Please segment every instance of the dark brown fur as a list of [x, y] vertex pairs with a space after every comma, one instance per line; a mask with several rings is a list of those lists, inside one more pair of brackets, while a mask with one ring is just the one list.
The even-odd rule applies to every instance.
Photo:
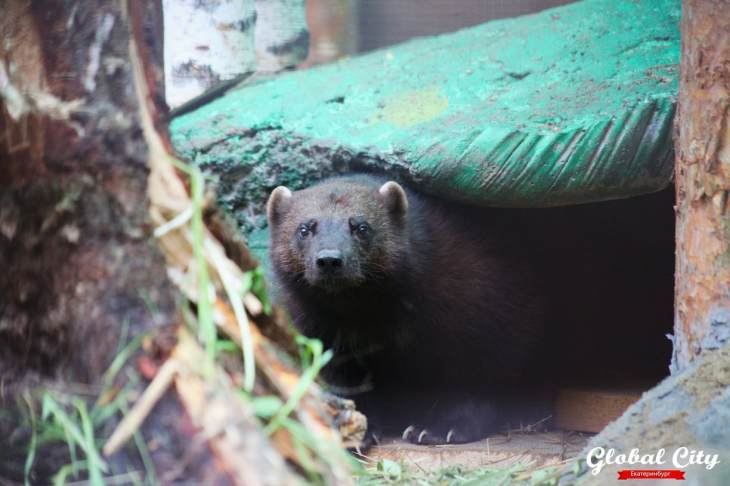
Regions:
[[[303, 334], [321, 339], [326, 347], [334, 350], [336, 356], [326, 370], [326, 379], [340, 392], [352, 395], [371, 420], [371, 433], [383, 427], [400, 431], [412, 424], [416, 426], [407, 438], [422, 443], [463, 442], [481, 438], [495, 427], [502, 407], [498, 399], [521, 375], [543, 330], [543, 301], [515, 227], [496, 210], [492, 219], [488, 213], [435, 199], [390, 183], [384, 196], [379, 190], [387, 179], [362, 175], [332, 179], [293, 194], [284, 189], [277, 189], [270, 200], [271, 259], [285, 303]], [[322, 255], [337, 254], [337, 269], [320, 266]], [[365, 221], [369, 228], [358, 234], [360, 221]]]

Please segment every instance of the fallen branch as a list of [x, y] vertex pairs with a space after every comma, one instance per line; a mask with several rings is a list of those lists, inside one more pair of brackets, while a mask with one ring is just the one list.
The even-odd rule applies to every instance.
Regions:
[[[285, 364], [248, 316], [261, 316], [264, 308], [262, 302], [243, 287], [244, 272], [226, 253], [223, 245], [206, 225], [203, 216], [204, 209], [203, 178], [198, 169], [187, 166], [174, 158], [167, 142], [156, 129], [150, 108], [152, 101], [136, 46], [133, 39], [130, 45], [130, 57], [139, 102], [142, 131], [149, 148], [149, 183], [150, 217], [167, 263], [170, 278], [190, 301], [196, 304], [205, 352], [191, 334], [181, 328], [179, 342], [163, 367], [169, 365], [175, 372], [160, 379], [168, 385], [171, 378], [184, 408], [196, 425], [200, 427], [217, 460], [235, 481], [245, 484], [288, 484], [293, 477], [282, 457], [299, 463], [303, 469], [321, 474], [329, 484], [352, 484], [347, 457], [332, 453], [316, 454], [319, 447], [342, 451], [342, 443], [322, 404], [324, 398], [313, 383], [308, 389], [300, 385], [299, 373]], [[243, 390], [251, 395], [257, 382], [256, 369], [260, 370], [283, 402], [297, 403], [292, 415], [299, 421], [290, 420], [288, 408], [277, 419], [286, 425], [268, 438], [231, 378], [212, 358], [215, 352], [216, 328], [229, 335], [242, 350], [244, 366]], [[113, 447], [139, 425], [157, 392], [156, 378], [145, 393], [149, 401], [134, 407], [131, 419], [122, 430], [115, 431]], [[296, 450], [303, 432], [315, 442], [309, 442], [307, 455]], [[215, 326], [208, 329], [202, 319], [207, 315]], [[183, 183], [182, 173], [190, 176], [190, 188]]]
[[135, 404], [128, 414], [126, 414], [105, 444], [103, 450], [103, 454], [108, 457], [112, 455], [133, 436], [159, 400], [165, 393], [168, 389], [178, 371], [178, 365], [174, 359], [168, 359], [161, 367], [152, 381]]

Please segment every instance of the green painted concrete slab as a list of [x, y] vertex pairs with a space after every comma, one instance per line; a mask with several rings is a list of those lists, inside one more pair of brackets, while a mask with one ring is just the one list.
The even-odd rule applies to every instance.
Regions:
[[181, 154], [221, 175], [222, 200], [247, 227], [259, 226], [259, 209], [269, 190], [281, 182], [296, 187], [324, 175], [353, 169], [374, 168], [388, 170], [430, 192], [481, 204], [507, 206], [547, 206], [604, 200], [659, 190], [671, 181], [673, 164], [671, 134], [678, 82], [680, 0], [587, 0], [524, 17], [495, 21], [451, 34], [422, 39], [314, 69], [289, 73], [267, 82], [237, 89], [193, 112], [175, 119], [170, 126], [174, 144]]

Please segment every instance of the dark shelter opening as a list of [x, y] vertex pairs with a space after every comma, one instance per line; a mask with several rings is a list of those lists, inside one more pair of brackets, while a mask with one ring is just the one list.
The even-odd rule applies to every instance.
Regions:
[[532, 252], [538, 252], [537, 262], [544, 280], [548, 306], [548, 317], [546, 339], [538, 359], [545, 364], [551, 382], [558, 384], [627, 385], [631, 381], [652, 385], [668, 374], [672, 347], [667, 335], [672, 333], [674, 289], [674, 187], [656, 193], [620, 200], [559, 208], [527, 210], [523, 220], [530, 228]]
[[[513, 427], [517, 424], [540, 423], [548, 428], [582, 422], [581, 418], [565, 416], [563, 393], [567, 390], [580, 390], [591, 402], [594, 392], [628, 393], [636, 397], [668, 375], [672, 354], [671, 336], [673, 323], [675, 246], [674, 187], [656, 193], [619, 200], [553, 208], [492, 210], [512, 224], [524, 228], [531, 260], [540, 279], [539, 286], [544, 293], [546, 314], [543, 340], [534, 350], [525, 378], [505, 388], [508, 412], [504, 417], [508, 422], [502, 427]], [[592, 410], [585, 412], [587, 420], [608, 420]], [[576, 409], [568, 402], [568, 414]], [[605, 422], [595, 427], [595, 431], [603, 428]], [[619, 408], [612, 412], [617, 415], [623, 411]]]
[[[454, 419], [453, 413], [468, 415], [498, 414], [500, 424], [496, 432], [521, 424], [539, 423], [550, 428], [553, 421], [545, 419], [564, 412], [555, 409], [557, 399], [564, 389], [630, 391], [635, 394], [648, 389], [668, 375], [672, 345], [667, 335], [672, 333], [674, 284], [674, 191], [669, 188], [657, 193], [627, 199], [555, 208], [517, 209], [462, 207], [460, 216], [490, 225], [491, 229], [520, 235], [521, 241], [515, 243], [524, 248], [537, 277], [539, 294], [543, 299], [545, 328], [539, 343], [524, 342], [531, 350], [525, 372], [511, 381], [494, 386], [479, 368], [473, 356], [460, 361], [414, 362], [414, 356], [400, 356], [392, 369], [378, 372], [398, 374], [400, 367], [423, 367], [433, 379], [432, 384], [423, 383], [413, 387], [418, 393], [403, 393], [401, 387], [378, 395], [391, 397], [379, 410], [386, 410], [385, 416], [374, 417], [380, 423], [390, 424], [385, 434], [399, 434], [403, 424]], [[368, 410], [368, 383], [361, 388], [336, 390], [352, 397]], [[452, 366], [463, 368], [460, 372], [471, 391], [436, 376], [453, 374], [453, 370], [438, 370]], [[483, 407], [480, 400], [471, 401], [472, 396], [489, 398], [490, 406]], [[466, 332], [455, 328], [453, 332]]]
[[[268, 206], [273, 266], [284, 291], [283, 299], [302, 333], [321, 340], [335, 355], [323, 374], [336, 393], [354, 398], [358, 407], [368, 416], [370, 434], [400, 434], [416, 443], [473, 442], [514, 423], [531, 423], [553, 415], [561, 390], [576, 386], [579, 390], [616, 389], [647, 390], [667, 374], [670, 361], [673, 289], [674, 241], [673, 195], [671, 190], [629, 199], [545, 209], [474, 207], [430, 196], [377, 175], [357, 175], [327, 180], [296, 193], [282, 187], [273, 192]], [[599, 431], [604, 424], [578, 430]], [[332, 260], [336, 254], [337, 267], [323, 264]], [[407, 433], [412, 426], [417, 431], [415, 439]]]

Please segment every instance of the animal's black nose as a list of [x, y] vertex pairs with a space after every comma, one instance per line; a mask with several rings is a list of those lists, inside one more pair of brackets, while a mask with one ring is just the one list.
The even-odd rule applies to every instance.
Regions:
[[332, 273], [337, 271], [343, 267], [343, 260], [341, 252], [337, 250], [321, 250], [317, 255], [316, 263], [318, 268], [323, 272]]

